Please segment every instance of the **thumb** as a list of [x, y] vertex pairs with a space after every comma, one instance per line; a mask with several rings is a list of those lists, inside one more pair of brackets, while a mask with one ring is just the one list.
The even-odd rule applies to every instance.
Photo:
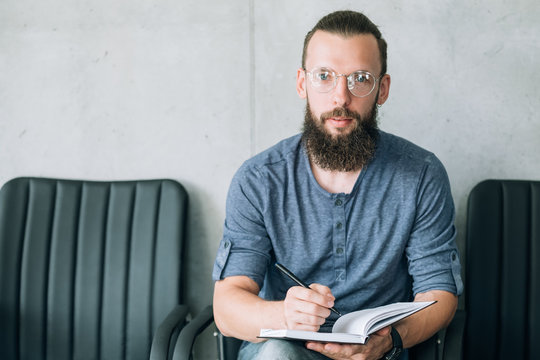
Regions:
[[390, 334], [391, 330], [391, 326], [387, 326], [387, 327], [381, 329], [375, 332], [374, 334], [380, 336], [386, 336]]

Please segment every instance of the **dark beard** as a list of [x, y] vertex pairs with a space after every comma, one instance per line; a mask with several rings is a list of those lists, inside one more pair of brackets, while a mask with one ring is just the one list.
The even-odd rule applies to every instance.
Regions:
[[[375, 102], [371, 110], [367, 115], [363, 117], [356, 112], [348, 110], [344, 108], [337, 108], [332, 111], [322, 114], [319, 120], [313, 117], [308, 102], [306, 106], [302, 139], [308, 156], [315, 164], [325, 170], [344, 172], [355, 171], [362, 169], [371, 159], [374, 154], [378, 135], [377, 114], [377, 107]], [[324, 120], [334, 116], [339, 116], [350, 117], [354, 119], [354, 129], [348, 134], [332, 135], [327, 132], [324, 127]]]

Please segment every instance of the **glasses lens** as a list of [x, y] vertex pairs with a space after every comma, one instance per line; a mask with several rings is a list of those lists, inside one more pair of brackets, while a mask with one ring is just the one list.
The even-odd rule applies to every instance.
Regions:
[[331, 70], [326, 68], [316, 68], [311, 71], [311, 77], [310, 75], [311, 82], [314, 88], [319, 92], [329, 92], [334, 86], [335, 77], [335, 73]]
[[376, 81], [373, 75], [368, 72], [362, 71], [358, 71], [349, 75], [348, 80], [348, 86], [350, 90], [355, 96], [359, 97], [363, 97], [369, 95], [373, 90], [375, 86]]

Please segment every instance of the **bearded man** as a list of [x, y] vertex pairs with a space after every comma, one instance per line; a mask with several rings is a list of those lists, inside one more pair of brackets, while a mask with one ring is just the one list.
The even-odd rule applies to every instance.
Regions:
[[[385, 103], [389, 95], [390, 77], [386, 72], [387, 45], [377, 27], [363, 14], [351, 11], [339, 11], [323, 17], [305, 37], [301, 68], [297, 72], [297, 93], [307, 101], [303, 132], [281, 142], [244, 163], [233, 178], [228, 195], [224, 232], [214, 267], [214, 315], [217, 326], [223, 334], [245, 340], [239, 355], [239, 359], [407, 359], [407, 348], [427, 339], [450, 322], [457, 307], [457, 297], [462, 291], [459, 257], [455, 242], [454, 207], [446, 171], [435, 155], [403, 139], [379, 130], [377, 124], [377, 108]], [[303, 343], [274, 340], [263, 341], [257, 337], [261, 328], [329, 331], [337, 317], [330, 309], [334, 307], [343, 313], [401, 301], [426, 301], [437, 300], [434, 305], [374, 334], [365, 345], [308, 342]], [[277, 262], [283, 264], [311, 287], [305, 288], [288, 281], [273, 265]]]

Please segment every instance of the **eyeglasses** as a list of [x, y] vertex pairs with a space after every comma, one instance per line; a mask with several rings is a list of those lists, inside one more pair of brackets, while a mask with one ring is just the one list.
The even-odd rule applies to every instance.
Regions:
[[381, 79], [384, 74], [376, 78], [370, 72], [359, 70], [348, 75], [346, 74], [338, 74], [332, 69], [324, 67], [320, 67], [309, 71], [304, 70], [310, 79], [312, 85], [317, 92], [324, 93], [329, 92], [335, 88], [339, 77], [346, 77], [349, 91], [356, 97], [365, 97], [371, 94], [375, 88], [377, 82]]

